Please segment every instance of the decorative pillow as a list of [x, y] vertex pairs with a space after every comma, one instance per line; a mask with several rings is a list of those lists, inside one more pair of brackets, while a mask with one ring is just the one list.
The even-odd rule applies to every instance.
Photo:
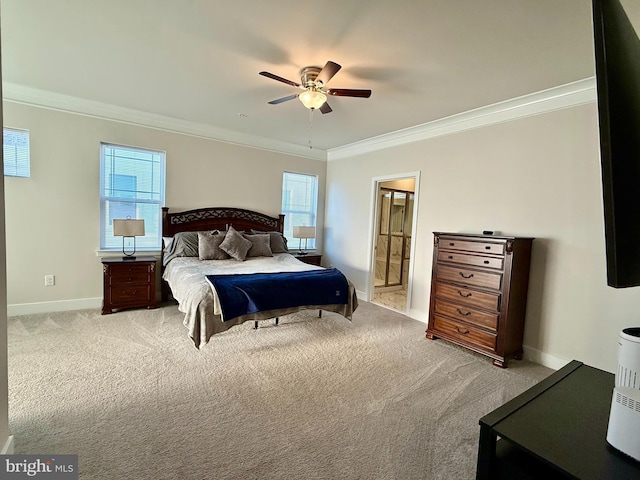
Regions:
[[248, 252], [253, 243], [248, 240], [231, 226], [230, 226], [223, 241], [219, 247], [233, 258], [239, 261], [244, 261]]
[[211, 232], [198, 232], [198, 240], [199, 260], [222, 260], [230, 258], [228, 254], [219, 247], [225, 238], [225, 234], [221, 234], [216, 231]]
[[174, 236], [168, 249], [168, 251], [165, 246], [165, 254], [163, 264], [167, 265], [170, 260], [176, 257], [199, 257], [198, 248], [198, 232], [179, 232]]
[[263, 234], [268, 233], [270, 237], [270, 248], [273, 253], [288, 253], [287, 240], [282, 233], [276, 231], [272, 231], [266, 232], [256, 230], [252, 230], [252, 234]]
[[262, 256], [267, 257], [273, 257], [272, 251], [270, 247], [270, 235], [266, 234], [254, 234], [248, 235], [246, 234], [243, 236], [253, 244], [247, 253], [246, 257], [258, 257]]
[[197, 232], [180, 232], [175, 235], [170, 249], [178, 256], [187, 257], [191, 257], [198, 256], [198, 236]]

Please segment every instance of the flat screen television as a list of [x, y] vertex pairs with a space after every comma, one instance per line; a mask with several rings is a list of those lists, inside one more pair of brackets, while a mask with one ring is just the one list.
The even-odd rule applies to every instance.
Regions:
[[603, 191], [607, 276], [608, 285], [616, 288], [640, 286], [640, 41], [635, 30], [619, 0], [593, 0], [593, 19], [598, 112], [600, 136], [601, 170]]

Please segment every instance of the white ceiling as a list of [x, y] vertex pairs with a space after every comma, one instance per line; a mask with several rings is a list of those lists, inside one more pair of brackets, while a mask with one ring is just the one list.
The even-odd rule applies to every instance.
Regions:
[[[318, 3], [287, 0], [1, 0], [2, 72], [4, 82], [169, 117], [279, 142], [307, 146], [310, 134], [308, 112], [297, 99], [274, 106], [266, 102], [297, 92], [293, 87], [258, 75], [262, 69], [297, 82], [301, 67], [335, 61], [344, 67], [328, 84], [333, 88], [372, 89], [371, 99], [330, 97], [331, 114], [313, 114], [312, 144], [315, 149], [326, 150], [534, 92], [594, 76], [591, 0], [329, 0]], [[624, 0], [635, 5], [639, 0]]]

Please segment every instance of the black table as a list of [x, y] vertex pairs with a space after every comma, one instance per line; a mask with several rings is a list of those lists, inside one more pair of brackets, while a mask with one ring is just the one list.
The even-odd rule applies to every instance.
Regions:
[[606, 441], [607, 428], [615, 377], [610, 373], [585, 365], [577, 361], [573, 361], [527, 391], [480, 419], [480, 437], [476, 480], [495, 479], [566, 479], [602, 480], [611, 479], [640, 479], [640, 463], [614, 449]]

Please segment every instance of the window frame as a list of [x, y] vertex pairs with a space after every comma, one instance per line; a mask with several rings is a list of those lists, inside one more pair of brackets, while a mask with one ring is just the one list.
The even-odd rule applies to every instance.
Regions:
[[[122, 249], [122, 244], [114, 246], [109, 240], [116, 237], [108, 235], [107, 220], [107, 203], [111, 202], [124, 204], [129, 203], [133, 204], [136, 212], [139, 204], [150, 205], [157, 205], [157, 213], [153, 212], [153, 222], [145, 221], [145, 237], [146, 241], [141, 246], [139, 238], [137, 243], [136, 251], [161, 251], [162, 239], [162, 208], [165, 202], [166, 180], [166, 152], [162, 150], [156, 150], [148, 148], [125, 145], [108, 142], [100, 142], [100, 251], [118, 251]], [[105, 195], [106, 189], [106, 164], [107, 160], [105, 154], [107, 148], [127, 150], [132, 152], [145, 153], [159, 156], [158, 163], [160, 170], [158, 199], [137, 198], [136, 196], [128, 197]], [[124, 174], [111, 172], [110, 175], [122, 175]], [[154, 225], [157, 225], [157, 232], [153, 232]], [[152, 245], [143, 245], [151, 241]], [[144, 219], [148, 221], [148, 214]], [[134, 218], [143, 218], [137, 216]]]
[[[29, 130], [3, 126], [3, 173], [5, 177], [26, 178], [31, 178], [30, 134]], [[17, 134], [26, 134], [26, 154], [19, 155], [16, 150], [15, 161], [13, 165], [8, 165], [14, 170], [7, 174], [7, 166], [8, 168], [7, 159], [8, 155], [6, 153], [7, 144], [4, 140], [4, 136], [6, 132], [11, 132]], [[26, 160], [21, 162], [20, 159], [22, 156], [26, 156]], [[26, 173], [24, 174], [19, 174], [20, 170]]]
[[[293, 226], [298, 225], [293, 223], [295, 216], [300, 215], [309, 215], [309, 222], [306, 226], [312, 226], [317, 227], [317, 216], [319, 189], [319, 176], [314, 174], [288, 171], [284, 171], [282, 176], [281, 213], [285, 215], [284, 230], [283, 234], [287, 240], [287, 245], [290, 250], [301, 250], [305, 245], [305, 240], [292, 237]], [[309, 209], [297, 209], [287, 208], [285, 204], [285, 196], [286, 192], [291, 190], [285, 190], [288, 175], [293, 178], [296, 176], [311, 179], [312, 183], [311, 199]], [[316, 238], [310, 239], [306, 242], [306, 249], [311, 250], [316, 250], [318, 232], [316, 227]]]

